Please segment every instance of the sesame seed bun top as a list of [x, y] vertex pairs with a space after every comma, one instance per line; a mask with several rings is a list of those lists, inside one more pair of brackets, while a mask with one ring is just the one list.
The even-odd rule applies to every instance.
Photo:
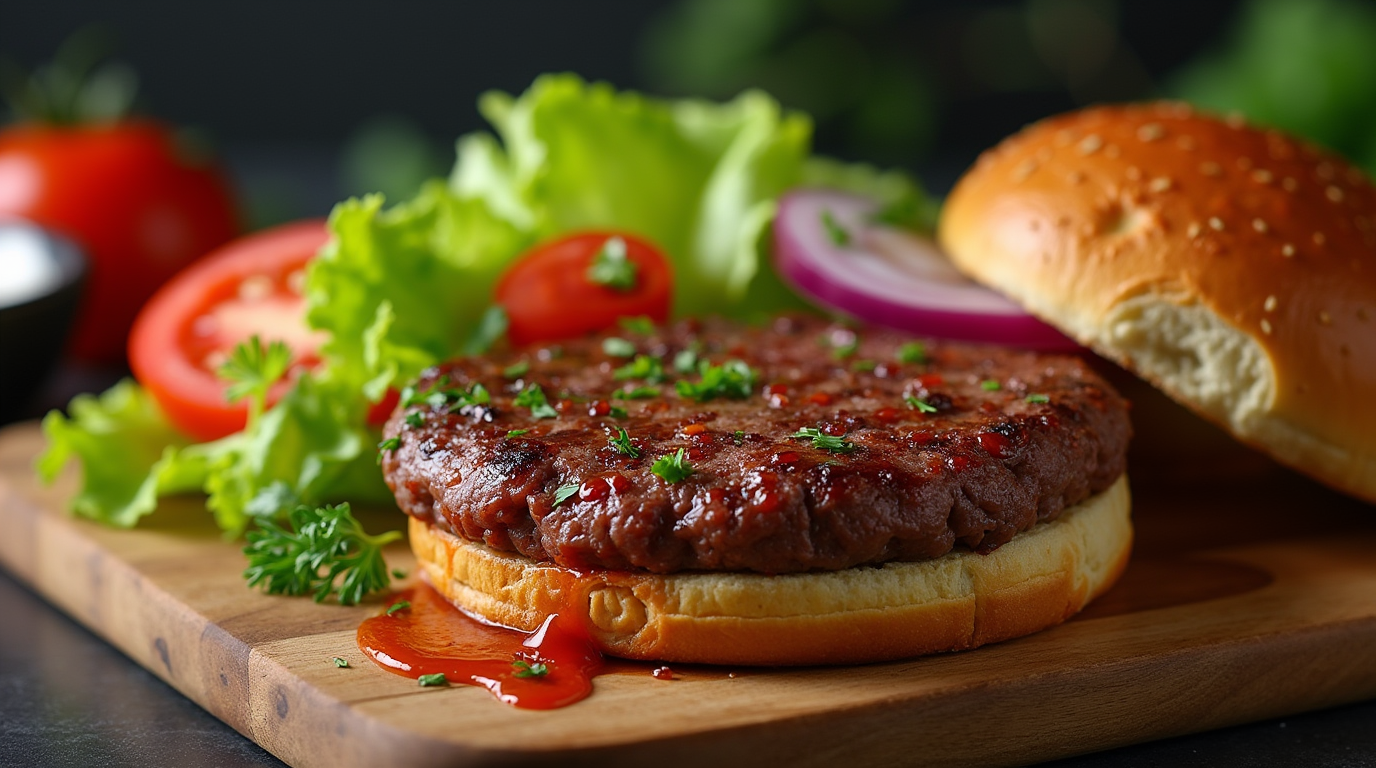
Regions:
[[1283, 462], [1350, 493], [1376, 502], [1376, 190], [1365, 174], [1336, 156], [1278, 132], [1196, 113], [1180, 103], [1091, 108], [1032, 125], [985, 154], [948, 197], [938, 237], [959, 269], [1012, 297], [1087, 346], [1133, 370], [1184, 404]]

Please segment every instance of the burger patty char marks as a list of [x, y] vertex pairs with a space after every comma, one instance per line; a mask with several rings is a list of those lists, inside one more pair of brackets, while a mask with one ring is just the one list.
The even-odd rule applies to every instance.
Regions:
[[1123, 473], [1130, 430], [1126, 401], [1075, 357], [940, 342], [917, 343], [896, 333], [853, 329], [811, 318], [783, 317], [759, 329], [718, 320], [684, 321], [668, 328], [611, 333], [590, 339], [453, 361], [427, 370], [384, 427], [383, 472], [403, 511], [474, 541], [565, 567], [670, 572], [693, 570], [783, 573], [938, 557], [958, 546], [989, 552], [1018, 533], [1109, 487]]

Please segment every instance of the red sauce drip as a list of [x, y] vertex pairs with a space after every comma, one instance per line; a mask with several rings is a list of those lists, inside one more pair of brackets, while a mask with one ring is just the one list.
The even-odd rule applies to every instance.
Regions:
[[778, 409], [786, 407], [789, 405], [789, 399], [786, 395], [780, 394], [774, 394], [769, 396], [769, 406], [772, 408]]
[[794, 463], [798, 461], [801, 455], [794, 451], [781, 451], [774, 454], [771, 459], [771, 463], [775, 465], [786, 465]]
[[655, 678], [661, 680], [670, 680], [674, 679], [674, 674], [672, 669], [667, 666], [661, 666], [652, 670], [651, 674]]
[[697, 423], [692, 423], [684, 426], [681, 431], [685, 435], [690, 437], [702, 434], [706, 432], [707, 428], [705, 425]]
[[931, 373], [918, 376], [917, 380], [920, 385], [925, 388], [930, 388], [941, 385], [945, 379], [939, 374]]
[[594, 417], [607, 416], [610, 412], [611, 406], [606, 400], [595, 400], [589, 403], [588, 415]]
[[891, 423], [895, 422], [901, 418], [902, 414], [897, 408], [887, 407], [879, 410], [874, 413], [874, 418], [882, 423]]
[[992, 456], [999, 458], [1007, 458], [1014, 453], [1012, 441], [1003, 435], [996, 432], [981, 432], [978, 437], [981, 447]]
[[[522, 709], [552, 709], [572, 704], [587, 697], [592, 691], [592, 679], [603, 670], [603, 660], [580, 623], [552, 614], [537, 631], [527, 632], [481, 623], [460, 612], [428, 585], [420, 585], [397, 594], [392, 604], [408, 599], [412, 605], [389, 616], [384, 613], [365, 620], [357, 632], [358, 647], [384, 669], [414, 679], [426, 674], [443, 673], [449, 683], [482, 686], [502, 702]], [[546, 665], [548, 672], [541, 676], [519, 677], [515, 661]]]
[[809, 395], [808, 400], [814, 404], [824, 406], [830, 405], [835, 400], [831, 394], [823, 392], [818, 392]]

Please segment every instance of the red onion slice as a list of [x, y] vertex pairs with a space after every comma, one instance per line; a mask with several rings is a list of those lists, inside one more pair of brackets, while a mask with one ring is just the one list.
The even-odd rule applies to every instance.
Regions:
[[863, 321], [918, 335], [1053, 350], [1074, 350], [1080, 347], [1057, 330], [1034, 317], [1006, 297], [973, 282], [956, 271], [931, 240], [874, 222], [879, 205], [867, 198], [829, 190], [798, 190], [783, 197], [774, 227], [776, 265], [786, 281], [807, 298]]

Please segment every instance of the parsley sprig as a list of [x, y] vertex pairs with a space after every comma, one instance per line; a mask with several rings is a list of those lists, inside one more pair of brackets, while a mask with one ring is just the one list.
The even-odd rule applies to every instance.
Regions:
[[618, 368], [614, 372], [614, 378], [619, 381], [631, 379], [642, 379], [651, 385], [663, 382], [666, 377], [662, 361], [658, 358], [642, 354], [636, 356], [632, 362]]
[[550, 673], [551, 669], [549, 664], [541, 662], [531, 663], [524, 660], [517, 660], [512, 662], [515, 677], [524, 679], [533, 678], [540, 678], [544, 677]]
[[391, 583], [381, 549], [386, 545], [403, 537], [399, 531], [391, 531], [374, 536], [367, 534], [352, 514], [348, 503], [317, 507], [299, 506], [287, 515], [286, 525], [280, 525], [269, 517], [257, 518], [257, 528], [247, 533], [244, 551], [249, 563], [244, 575], [250, 587], [261, 586], [267, 593], [296, 596], [312, 593], [317, 603], [335, 595], [341, 604], [354, 605], [369, 593], [386, 589]]
[[490, 392], [480, 383], [474, 383], [466, 390], [455, 388], [446, 388], [447, 378], [440, 378], [424, 391], [419, 391], [413, 386], [404, 387], [400, 395], [401, 406], [408, 407], [424, 404], [436, 410], [447, 407], [452, 412], [471, 405], [483, 405], [490, 402]]
[[265, 347], [258, 335], [252, 335], [250, 339], [235, 346], [229, 357], [217, 370], [218, 377], [231, 382], [224, 395], [230, 403], [249, 397], [250, 424], [265, 410], [268, 393], [272, 386], [286, 374], [292, 362], [291, 352], [288, 346], [280, 340], [274, 340]]
[[586, 273], [589, 282], [623, 292], [635, 289], [638, 269], [637, 265], [627, 258], [627, 251], [625, 239], [613, 236], [607, 239], [595, 256]]
[[676, 390], [681, 397], [699, 402], [705, 402], [717, 398], [740, 399], [748, 398], [752, 394], [757, 375], [745, 362], [732, 358], [719, 365], [713, 365], [705, 360], [698, 362], [698, 368], [700, 376], [698, 381], [679, 380], [676, 384]]
[[618, 435], [609, 438], [609, 443], [618, 453], [634, 459], [639, 458], [641, 454], [640, 449], [635, 446], [631, 440], [626, 429], [617, 426]]
[[938, 409], [924, 400], [912, 395], [909, 395], [904, 398], [905, 402], [909, 407], [917, 410], [921, 413], [937, 413]]
[[513, 401], [514, 406], [530, 408], [532, 418], [545, 419], [557, 418], [558, 413], [549, 403], [540, 385], [536, 384], [530, 384], [515, 397]]
[[675, 453], [663, 455], [651, 465], [651, 472], [669, 483], [677, 483], [689, 477], [694, 471], [687, 460], [684, 448], [679, 448]]
[[827, 434], [816, 428], [802, 428], [790, 437], [800, 439], [810, 439], [814, 448], [828, 451], [834, 453], [849, 453], [855, 450], [856, 446], [842, 437]]

